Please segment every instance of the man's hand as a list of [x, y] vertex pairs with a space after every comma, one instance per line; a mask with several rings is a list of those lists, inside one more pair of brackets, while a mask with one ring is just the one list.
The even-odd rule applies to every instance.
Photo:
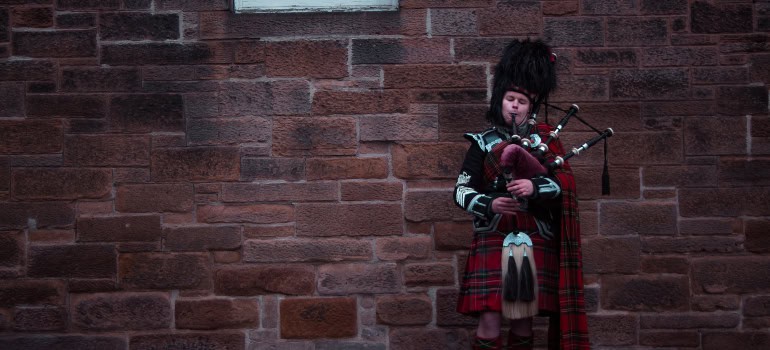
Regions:
[[493, 213], [500, 214], [514, 215], [518, 211], [520, 211], [520, 202], [517, 200], [510, 197], [496, 197], [492, 202], [492, 209]]
[[527, 179], [516, 179], [507, 184], [507, 190], [512, 194], [517, 197], [524, 197], [524, 198], [532, 196], [534, 193], [534, 186], [531, 180]]

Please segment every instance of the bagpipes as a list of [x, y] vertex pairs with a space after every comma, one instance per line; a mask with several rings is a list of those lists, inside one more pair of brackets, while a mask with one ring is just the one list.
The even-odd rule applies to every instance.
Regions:
[[[604, 170], [602, 176], [602, 194], [609, 194], [609, 182], [606, 139], [614, 134], [612, 129], [608, 128], [601, 132], [590, 125], [578, 116], [579, 106], [573, 104], [554, 129], [550, 131], [546, 140], [542, 142], [537, 132], [532, 133], [531, 139], [519, 137], [514, 131], [509, 145], [505, 146], [500, 157], [500, 164], [504, 170], [505, 183], [517, 178], [531, 179], [538, 175], [547, 173], [563, 166], [567, 160], [580, 154], [600, 141], [605, 140], [605, 150]], [[533, 245], [532, 240], [526, 232], [510, 232], [504, 240], [502, 256], [503, 288], [503, 315], [510, 319], [519, 319], [535, 316], [538, 312], [538, 302], [537, 269], [534, 262]], [[598, 134], [578, 147], [573, 148], [562, 157], [549, 151], [549, 144], [559, 138], [559, 134], [571, 119], [575, 117]], [[522, 135], [529, 135], [536, 122], [537, 113], [541, 105], [537, 104], [527, 121], [526, 132]], [[527, 207], [526, 200], [519, 198], [523, 208]]]

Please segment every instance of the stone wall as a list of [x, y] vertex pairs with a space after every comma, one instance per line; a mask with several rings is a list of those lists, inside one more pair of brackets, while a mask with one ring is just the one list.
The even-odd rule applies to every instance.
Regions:
[[[560, 87], [550, 102], [562, 107], [579, 104], [580, 116], [600, 128], [613, 127], [617, 134], [608, 141], [612, 195], [600, 195], [602, 148], [598, 147], [572, 160], [579, 187], [588, 316], [594, 349], [684, 348], [707, 349], [770, 348], [770, 117], [767, 112], [770, 77], [770, 2], [763, 0], [700, 1], [608, 0], [495, 1], [491, 0], [400, 0], [400, 11], [380, 13], [234, 14], [228, 0], [0, 0], [0, 349], [367, 349], [467, 349], [476, 320], [453, 311], [470, 238], [469, 216], [452, 204], [451, 192], [467, 145], [461, 133], [483, 130], [493, 63], [511, 38], [540, 37], [551, 43], [559, 57]], [[563, 135], [568, 146], [589, 139], [591, 131], [573, 120]], [[541, 347], [547, 321], [536, 319], [537, 343]], [[551, 110], [551, 123], [562, 115]]]

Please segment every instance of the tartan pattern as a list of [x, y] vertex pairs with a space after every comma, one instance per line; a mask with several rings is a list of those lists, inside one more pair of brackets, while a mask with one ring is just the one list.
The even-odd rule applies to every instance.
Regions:
[[[544, 240], [537, 234], [532, 235], [536, 262], [538, 267], [539, 299], [539, 309], [546, 311], [558, 311], [561, 334], [561, 349], [589, 349], [589, 343], [583, 293], [582, 258], [581, 253], [579, 219], [575, 184], [569, 164], [565, 162], [564, 166], [553, 171], [561, 186], [562, 192], [561, 221], [560, 233], [554, 240]], [[498, 226], [497, 232], [477, 233], [473, 238], [459, 297], [457, 310], [462, 313], [475, 313], [483, 311], [500, 311], [502, 298], [501, 254], [504, 235], [516, 228], [523, 231], [532, 232], [537, 230], [531, 215], [523, 213], [513, 216], [504, 216]], [[503, 172], [498, 163], [499, 156], [506, 143], [495, 146], [485, 159], [484, 179], [487, 184]], [[563, 156], [565, 152], [558, 138], [549, 145], [550, 151], [546, 156], [550, 162], [555, 154]], [[537, 124], [537, 132], [545, 139], [552, 128], [546, 124]]]
[[[582, 263], [579, 217], [576, 188], [574, 178], [569, 165], [567, 161], [562, 167], [554, 170], [554, 174], [558, 179], [561, 186], [562, 194], [559, 270], [559, 313], [562, 350], [583, 349], [590, 349], [587, 320], [584, 301]], [[564, 155], [564, 148], [558, 139], [549, 145], [550, 151], [555, 154]], [[546, 124], [537, 124], [538, 134], [547, 134], [552, 128]]]

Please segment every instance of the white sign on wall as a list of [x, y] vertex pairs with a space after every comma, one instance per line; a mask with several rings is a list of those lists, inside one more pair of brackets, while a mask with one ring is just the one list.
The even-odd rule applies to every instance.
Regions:
[[235, 12], [241, 13], [246, 12], [324, 12], [343, 11], [347, 12], [354, 11], [394, 11], [398, 10], [398, 0], [282, 0], [234, 0]]

